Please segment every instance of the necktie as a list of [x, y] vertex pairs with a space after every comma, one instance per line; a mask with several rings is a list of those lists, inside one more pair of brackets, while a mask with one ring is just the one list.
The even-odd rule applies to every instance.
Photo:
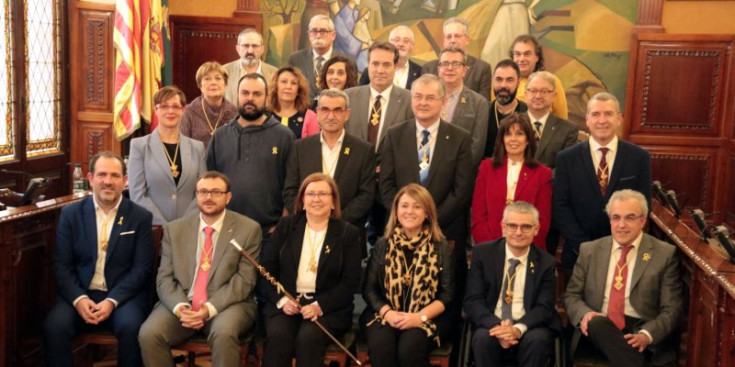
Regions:
[[428, 130], [424, 129], [422, 132], [422, 138], [419, 150], [419, 166], [420, 182], [422, 186], [425, 186], [428, 176], [430, 163], [430, 147], [429, 143], [430, 133]]
[[627, 263], [627, 256], [632, 247], [631, 245], [621, 246], [621, 255], [616, 267], [610, 290], [608, 309], [608, 318], [621, 330], [625, 327], [625, 321], [624, 310], [628, 268]]
[[204, 227], [205, 237], [204, 244], [200, 256], [199, 267], [195, 280], [192, 304], [192, 310], [197, 312], [208, 299], [206, 290], [209, 277], [209, 272], [211, 267], [211, 263], [213, 255], [213, 250], [212, 235], [215, 229], [211, 227]]
[[318, 56], [316, 59], [317, 62], [316, 65], [315, 75], [317, 79], [318, 79], [322, 69], [324, 58], [323, 56]]
[[541, 134], [541, 129], [542, 125], [540, 121], [535, 121], [537, 122], [534, 122], [536, 137], [537, 141], [540, 140]]
[[500, 295], [502, 299], [501, 304], [501, 320], [513, 320], [512, 315], [512, 308], [513, 292], [515, 277], [516, 269], [520, 262], [518, 259], [508, 259], [509, 263], [506, 275], [503, 284], [501, 295]]
[[368, 141], [375, 146], [377, 145], [378, 137], [379, 126], [381, 118], [381, 109], [382, 111], [381, 97], [380, 95], [376, 96], [374, 104], [371, 111], [369, 120], [368, 125]]
[[602, 153], [599, 165], [597, 171], [597, 177], [601, 192], [602, 196], [605, 197], [609, 180], [609, 169], [606, 158], [606, 155], [610, 148], [602, 147], [598, 149]]

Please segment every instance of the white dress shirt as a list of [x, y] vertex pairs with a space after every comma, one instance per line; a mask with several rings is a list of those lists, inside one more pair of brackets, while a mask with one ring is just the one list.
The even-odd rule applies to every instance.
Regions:
[[[618, 139], [616, 135], [608, 144], [604, 146], [610, 150], [607, 153], [607, 159], [608, 172], [611, 176], [613, 168], [618, 146]], [[599, 149], [603, 146], [598, 143], [594, 138], [590, 137], [589, 142], [590, 150], [593, 160], [594, 168], [596, 173], [599, 166], [599, 164], [602, 158], [602, 153]]]
[[322, 172], [328, 175], [333, 179], [345, 135], [344, 128], [340, 136], [331, 149], [329, 147], [324, 139], [323, 132], [320, 135], [321, 150], [322, 164]]

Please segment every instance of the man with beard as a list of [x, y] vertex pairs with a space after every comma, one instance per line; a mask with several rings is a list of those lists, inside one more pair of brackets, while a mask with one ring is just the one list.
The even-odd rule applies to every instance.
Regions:
[[289, 128], [280, 124], [278, 120], [265, 114], [265, 104], [267, 93], [267, 84], [262, 74], [250, 73], [242, 77], [238, 83], [239, 93], [239, 116], [231, 123], [216, 130], [208, 148], [207, 161], [207, 169], [221, 172], [231, 178], [232, 198], [227, 208], [247, 216], [260, 224], [263, 231], [263, 247], [265, 247], [278, 219], [282, 216], [284, 207], [281, 193], [284, 186], [288, 156], [295, 137]]
[[523, 102], [516, 99], [516, 96], [520, 74], [519, 67], [512, 60], [506, 59], [499, 62], [496, 66], [494, 73], [492, 84], [493, 92], [496, 97], [490, 104], [487, 134], [487, 140], [485, 145], [484, 156], [488, 158], [492, 157], [495, 145], [499, 124], [506, 117], [514, 112], [522, 113], [527, 111], [527, 105]]
[[[421, 66], [413, 62], [409, 59], [415, 44], [414, 34], [410, 27], [404, 25], [400, 25], [392, 29], [389, 35], [389, 42], [395, 46], [399, 52], [399, 58], [396, 64], [393, 85], [410, 90], [412, 82], [422, 74]], [[367, 67], [362, 73], [359, 83], [361, 85], [366, 85], [370, 84], [370, 77]]]
[[258, 73], [264, 76], [265, 80], [270, 80], [277, 68], [262, 61], [261, 58], [265, 51], [263, 37], [258, 31], [253, 28], [247, 28], [239, 33], [237, 40], [236, 51], [241, 58], [224, 65], [229, 81], [226, 88], [225, 97], [231, 104], [238, 105], [238, 87], [236, 82], [244, 75], [250, 73]]

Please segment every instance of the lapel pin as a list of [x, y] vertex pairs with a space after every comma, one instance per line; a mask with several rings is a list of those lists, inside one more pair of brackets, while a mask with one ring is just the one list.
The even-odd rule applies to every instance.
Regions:
[[325, 253], [328, 254], [332, 251], [331, 250], [329, 246], [330, 245], [325, 245]]
[[530, 267], [529, 265], [531, 272], [531, 273], [535, 273], [535, 266], [533, 262], [530, 262]]
[[648, 253], [644, 253], [642, 257], [642, 260], [645, 262], [647, 262], [651, 260], [651, 255]]
[[447, 134], [445, 137], [446, 140], [449, 140], [450, 138], [449, 134], [448, 136]]
[[349, 147], [345, 147], [344, 151], [344, 155], [349, 155], [350, 153], [350, 149]]
[[460, 101], [461, 104], [465, 104], [466, 102], [466, 101], [465, 97], [462, 97]]
[[122, 225], [123, 219], [124, 218], [122, 215], [119, 219], [117, 224], [120, 225]]
[[272, 146], [272, 153], [273, 155], [277, 155], [278, 153], [278, 148], [274, 146], [273, 148]]

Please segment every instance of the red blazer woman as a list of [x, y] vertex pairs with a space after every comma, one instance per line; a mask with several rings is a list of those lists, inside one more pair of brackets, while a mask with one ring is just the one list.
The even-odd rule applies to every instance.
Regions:
[[[476, 181], [472, 204], [471, 219], [471, 230], [475, 243], [479, 243], [493, 240], [503, 237], [501, 223], [507, 195], [507, 157], [501, 166], [495, 167], [492, 159], [486, 159], [481, 163]], [[514, 201], [525, 201], [534, 205], [539, 212], [540, 229], [532, 242], [541, 249], [546, 250], [546, 237], [549, 231], [551, 216], [552, 178], [551, 170], [547, 167], [539, 164], [535, 168], [531, 168], [524, 164], [521, 169], [515, 194]]]

